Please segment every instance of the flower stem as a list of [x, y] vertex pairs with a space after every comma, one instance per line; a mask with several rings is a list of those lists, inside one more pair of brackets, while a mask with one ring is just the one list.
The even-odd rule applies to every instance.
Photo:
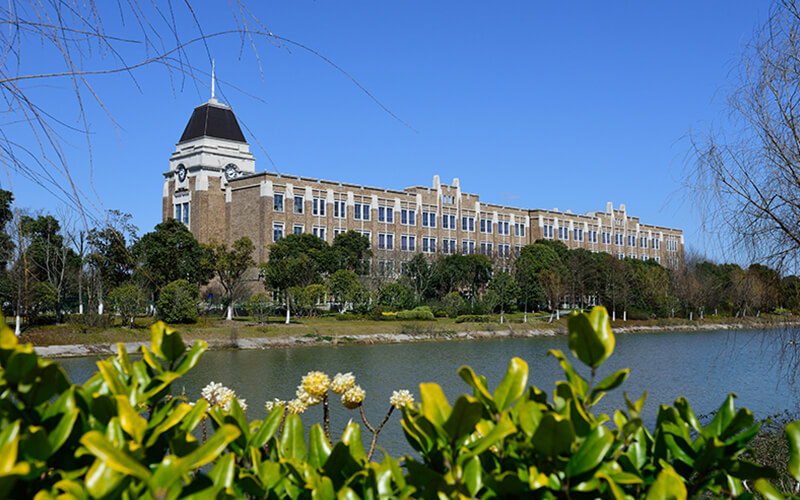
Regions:
[[376, 446], [377, 440], [378, 435], [382, 429], [389, 419], [394, 409], [394, 406], [390, 406], [389, 410], [380, 425], [376, 428], [372, 427], [367, 420], [365, 413], [363, 409], [363, 405], [359, 406], [362, 418], [366, 426], [372, 433], [372, 437], [370, 446], [367, 458], [368, 462], [372, 458]]
[[323, 394], [322, 403], [323, 401], [324, 419], [324, 428], [325, 434], [329, 442], [331, 441], [330, 426], [329, 406], [328, 397], [328, 393], [327, 391]]

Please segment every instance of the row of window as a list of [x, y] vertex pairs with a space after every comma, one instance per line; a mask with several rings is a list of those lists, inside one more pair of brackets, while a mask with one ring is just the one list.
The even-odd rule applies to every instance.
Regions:
[[[564, 241], [569, 241], [571, 237], [573, 241], [580, 242], [584, 242], [584, 230], [581, 228], [576, 228], [572, 230], [572, 235], [570, 235], [570, 230], [566, 227], [558, 226], [558, 239]], [[648, 238], [642, 236], [638, 238], [638, 246], [645, 249], [649, 246], [654, 249], [660, 249], [660, 240], [656, 238]], [[546, 223], [543, 227], [543, 237], [549, 239], [553, 239], [554, 231], [554, 226]], [[590, 243], [597, 243], [598, 237], [598, 230], [588, 230], [586, 233], [586, 241]], [[621, 247], [625, 241], [625, 235], [621, 233], [614, 233], [614, 244]], [[601, 234], [601, 243], [607, 245], [611, 245], [611, 233], [603, 231]], [[634, 235], [627, 235], [627, 246], [637, 248], [637, 237]], [[670, 242], [674, 242], [673, 247], [677, 251], [677, 240], [673, 240], [667, 239], [667, 248], [670, 249]]]
[[189, 202], [179, 203], [174, 205], [175, 209], [175, 220], [187, 225], [189, 224], [189, 217], [190, 213], [189, 208]]

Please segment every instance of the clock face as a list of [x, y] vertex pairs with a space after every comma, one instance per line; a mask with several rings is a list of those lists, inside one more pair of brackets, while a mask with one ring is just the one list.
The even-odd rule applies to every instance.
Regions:
[[182, 182], [186, 179], [187, 173], [186, 167], [182, 164], [180, 164], [177, 168], [177, 176], [179, 181]]
[[224, 170], [224, 173], [226, 180], [230, 181], [240, 176], [240, 172], [237, 166], [231, 163], [226, 166]]

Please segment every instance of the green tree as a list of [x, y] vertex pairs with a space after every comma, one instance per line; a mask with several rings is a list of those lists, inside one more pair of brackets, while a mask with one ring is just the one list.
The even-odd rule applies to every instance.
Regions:
[[369, 272], [372, 253], [369, 239], [365, 236], [355, 231], [351, 230], [343, 233], [339, 233], [334, 239], [332, 246], [333, 258], [333, 267], [329, 270], [332, 273], [339, 269], [347, 269], [352, 271], [359, 275], [363, 275]]
[[381, 286], [378, 293], [378, 304], [390, 307], [396, 310], [411, 309], [414, 303], [413, 294], [408, 288], [399, 282], [388, 283]]
[[504, 315], [505, 311], [513, 307], [516, 303], [519, 297], [520, 291], [519, 287], [511, 274], [504, 272], [500, 272], [493, 275], [489, 284], [489, 290], [495, 296], [496, 306], [500, 308], [500, 319], [501, 325], [504, 321]]
[[363, 301], [367, 291], [360, 282], [355, 272], [345, 269], [340, 269], [331, 275], [328, 281], [328, 288], [333, 296], [336, 303], [340, 304], [341, 312], [346, 312], [348, 302], [353, 310]]
[[154, 231], [145, 234], [132, 246], [132, 252], [139, 263], [138, 271], [144, 282], [148, 284], [157, 296], [160, 289], [169, 283], [178, 280], [184, 280], [195, 285], [205, 285], [214, 275], [214, 267], [210, 252], [198, 243], [195, 238], [185, 225], [172, 219], [168, 220], [155, 226]]
[[177, 280], [167, 284], [162, 288], [157, 300], [156, 305], [157, 316], [161, 319], [168, 323], [192, 323], [196, 322], [198, 318], [199, 290], [196, 284], [188, 282], [187, 280]]
[[248, 311], [255, 321], [260, 324], [265, 324], [268, 320], [270, 315], [274, 309], [274, 305], [265, 292], [260, 292], [255, 294], [248, 300], [247, 305]]
[[268, 289], [273, 290], [275, 294], [283, 295], [286, 312], [286, 323], [290, 323], [291, 311], [291, 287], [305, 287], [311, 284], [322, 282], [324, 274], [329, 267], [330, 250], [327, 244], [318, 237], [308, 234], [297, 235], [292, 234], [269, 246], [269, 260], [259, 266], [259, 275]]
[[131, 223], [132, 215], [115, 210], [108, 210], [103, 225], [89, 230], [86, 240], [89, 251], [86, 259], [91, 270], [96, 275], [98, 303], [102, 303], [103, 291], [115, 288], [130, 280], [136, 267], [136, 260], [131, 253], [130, 246], [136, 241], [138, 228]]
[[123, 325], [127, 324], [131, 329], [134, 325], [134, 320], [136, 316], [144, 311], [147, 303], [144, 295], [140, 287], [132, 283], [128, 283], [115, 288], [109, 292], [108, 297], [109, 307], [115, 312], [121, 316]]
[[561, 263], [556, 252], [549, 245], [534, 244], [523, 246], [515, 263], [515, 275], [520, 291], [520, 297], [524, 304], [526, 322], [529, 305], [538, 305], [547, 302], [547, 297], [539, 279], [540, 272], [544, 270], [561, 270]]
[[413, 292], [414, 305], [422, 303], [425, 297], [428, 296], [435, 280], [435, 273], [428, 261], [422, 253], [417, 253], [407, 263], [405, 275], [403, 280], [406, 281]]
[[256, 264], [252, 256], [255, 247], [250, 238], [245, 236], [234, 241], [231, 250], [223, 243], [212, 242], [208, 247], [216, 274], [225, 291], [227, 304], [227, 321], [232, 320], [235, 295], [237, 289], [243, 282], [242, 278], [248, 269]]

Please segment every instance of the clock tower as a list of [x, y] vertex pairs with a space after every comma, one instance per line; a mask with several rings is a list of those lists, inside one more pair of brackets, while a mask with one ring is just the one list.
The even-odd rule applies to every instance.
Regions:
[[231, 107], [219, 103], [213, 96], [207, 102], [195, 108], [169, 161], [169, 171], [164, 173], [162, 217], [165, 221], [169, 218], [173, 218], [187, 225], [198, 241], [206, 243], [213, 239], [227, 244], [229, 237], [226, 222], [226, 199], [230, 197], [230, 184], [233, 180], [245, 177], [255, 173], [255, 161]]

